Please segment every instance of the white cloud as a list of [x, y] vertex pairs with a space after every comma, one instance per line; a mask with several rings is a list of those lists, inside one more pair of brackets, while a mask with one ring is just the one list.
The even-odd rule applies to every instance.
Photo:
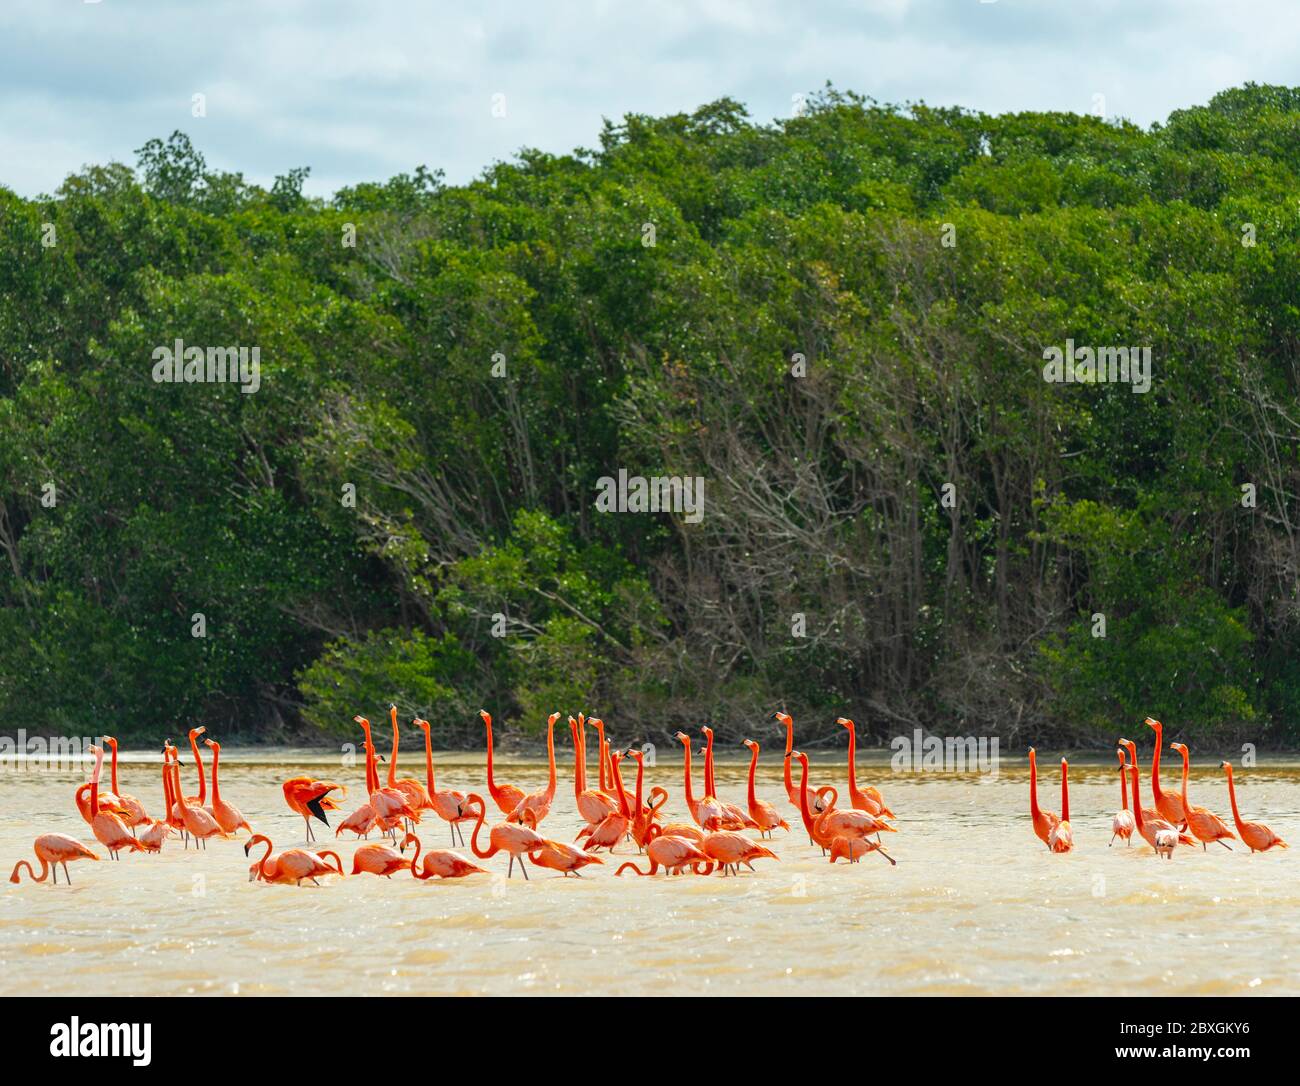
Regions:
[[[1149, 0], [1099, 0], [1090, 4], [969, 0], [662, 0], [651, 6], [602, 0], [558, 0], [536, 5], [486, 0], [471, 11], [440, 4], [319, 0], [253, 6], [228, 0], [191, 0], [162, 6], [142, 0], [105, 0], [98, 4], [11, 0], [0, 11], [0, 181], [25, 194], [54, 190], [65, 175], [89, 162], [127, 161], [146, 139], [185, 129], [215, 167], [240, 170], [263, 185], [292, 166], [311, 165], [314, 194], [426, 164], [461, 182], [526, 145], [558, 153], [595, 144], [602, 117], [687, 110], [726, 94], [738, 98], [761, 120], [788, 115], [792, 95], [832, 83], [886, 101], [923, 100], [992, 111], [1042, 109], [1088, 111], [1095, 93], [1105, 94], [1107, 111], [1146, 124], [1242, 81], [1294, 83], [1300, 70], [1300, 27], [1287, 0]], [[191, 117], [191, 95], [207, 94], [207, 117]], [[506, 94], [506, 117], [491, 116], [491, 95]]]

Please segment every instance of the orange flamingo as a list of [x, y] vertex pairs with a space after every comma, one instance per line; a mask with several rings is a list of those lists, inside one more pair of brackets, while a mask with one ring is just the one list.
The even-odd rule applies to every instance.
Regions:
[[334, 782], [317, 780], [309, 776], [298, 776], [285, 781], [281, 787], [287, 805], [305, 820], [307, 842], [314, 841], [310, 820], [314, 817], [329, 826], [325, 811], [339, 809], [339, 805], [328, 793], [338, 790], [341, 795], [346, 795], [346, 788]]
[[405, 820], [420, 822], [419, 812], [411, 807], [408, 795], [395, 787], [395, 780], [390, 767], [390, 786], [380, 787], [376, 761], [376, 753], [368, 719], [357, 715], [353, 720], [362, 727], [364, 734], [370, 785], [369, 799], [381, 828], [387, 832], [392, 832]]
[[[173, 829], [168, 816], [161, 819], [153, 819], [138, 836], [141, 843], [145, 850], [153, 853], [160, 852], [163, 844]], [[173, 804], [170, 780], [170, 767], [164, 759], [162, 777], [164, 805], [164, 812], [169, 812]]]
[[421, 855], [421, 841], [415, 834], [407, 833], [400, 846], [403, 852], [407, 846], [413, 844], [415, 851], [411, 859], [411, 873], [416, 880], [427, 880], [434, 877], [445, 879], [461, 878], [472, 874], [489, 872], [453, 850], [434, 850], [424, 853], [423, 868], [419, 863]]
[[1131, 838], [1135, 828], [1134, 818], [1128, 808], [1127, 789], [1127, 764], [1123, 748], [1117, 750], [1121, 788], [1122, 807], [1115, 815], [1112, 822], [1113, 834], [1108, 846], [1113, 845], [1114, 838], [1119, 837], [1126, 841], [1126, 846], [1131, 846]]
[[[112, 807], [117, 808], [117, 812], [125, 825], [134, 832], [136, 826], [148, 825], [151, 821], [142, 803], [133, 796], [122, 793], [119, 789], [118, 780], [118, 742], [114, 736], [102, 736], [103, 743], [109, 747], [111, 752], [111, 786]], [[104, 804], [104, 798], [101, 794], [101, 808]]]
[[[897, 863], [882, 846], [878, 836], [874, 841], [862, 836], [848, 836], [832, 834], [826, 827], [822, 817], [834, 811], [834, 800], [815, 817], [810, 805], [813, 794], [807, 787], [808, 761], [806, 754], [792, 750], [791, 757], [797, 758], [801, 765], [801, 785], [796, 794], [800, 801], [800, 812], [811, 842], [821, 848], [823, 853], [830, 852], [830, 861], [833, 865], [840, 857], [856, 863], [865, 855], [871, 852], [879, 852], [892, 866]], [[834, 795], [834, 788], [822, 789]]]
[[518, 861], [525, 878], [529, 878], [524, 856], [531, 851], [539, 849], [545, 845], [545, 841], [528, 823], [532, 817], [531, 811], [525, 811], [522, 823], [501, 822], [493, 826], [489, 833], [489, 849], [483, 850], [478, 846], [477, 839], [486, 817], [484, 799], [476, 793], [470, 793], [467, 797], [467, 802], [477, 809], [476, 824], [472, 833], [470, 846], [476, 857], [485, 860], [504, 850], [511, 856], [507, 877], [512, 877], [514, 862]]
[[781, 818], [773, 805], [756, 797], [755, 776], [760, 746], [755, 740], [747, 739], [742, 742], [751, 752], [748, 781], [748, 807], [750, 818], [760, 828], [760, 835], [770, 836], [775, 828], [779, 827], [789, 831], [789, 824]]
[[212, 776], [212, 802], [210, 811], [225, 833], [233, 834], [240, 828], [252, 833], [251, 827], [237, 808], [221, 799], [219, 791], [218, 774], [218, 765], [221, 747], [219, 743], [206, 737], [203, 742], [213, 751]]
[[[602, 719], [594, 717], [586, 718], [586, 722], [596, 728], [598, 736], [599, 789], [613, 800], [615, 797], [612, 780], [607, 780], [607, 771], [609, 764], [609, 750], [604, 730], [604, 723]], [[580, 727], [582, 727], [582, 714], [579, 714]]]
[[1256, 822], [1244, 822], [1240, 817], [1236, 799], [1232, 765], [1224, 760], [1221, 764], [1226, 773], [1232, 811], [1237, 831], [1241, 839], [1253, 853], [1257, 851], [1264, 852], [1275, 847], [1290, 848], [1287, 844], [1267, 826]]
[[91, 828], [94, 835], [108, 850], [110, 858], [114, 860], [119, 859], [118, 852], [123, 849], [130, 851], [143, 851], [143, 848], [118, 815], [100, 809], [98, 798], [100, 776], [105, 752], [101, 747], [91, 745], [89, 749], [96, 759], [92, 775], [90, 792]]
[[416, 718], [415, 723], [425, 733], [427, 792], [430, 798], [432, 809], [437, 816], [449, 823], [452, 843], [456, 843], [457, 834], [460, 834], [460, 845], [464, 846], [463, 832], [459, 828], [460, 823], [473, 821], [473, 815], [465, 809], [466, 793], [450, 790], [438, 791], [436, 787], [431, 745], [430, 722], [421, 718]]
[[389, 878], [395, 873], [412, 867], [413, 860], [402, 856], [400, 851], [385, 844], [377, 843], [367, 843], [359, 846], [353, 854], [353, 862], [352, 875], [367, 873]]
[[[289, 884], [300, 885], [305, 878], [319, 886], [318, 877], [332, 874], [343, 875], [341, 860], [333, 851], [314, 852], [299, 848], [290, 848], [272, 856], [273, 844], [264, 834], [253, 834], [243, 847], [247, 857], [255, 844], [266, 844], [266, 852], [250, 868], [249, 881], [260, 880], [275, 884]], [[327, 857], [333, 858], [338, 866], [330, 866], [326, 861]]]
[[717, 796], [714, 769], [713, 747], [714, 733], [710, 727], [705, 726], [701, 729], [706, 739], [705, 756], [705, 775], [706, 803], [712, 801], [720, 811], [720, 816], [706, 829], [723, 830], [758, 829], [758, 825], [750, 815], [737, 805], [720, 800]]
[[506, 821], [515, 822], [523, 822], [524, 811], [531, 811], [533, 815], [533, 827], [539, 825], [549, 813], [557, 789], [557, 779], [554, 744], [554, 724], [561, 714], [554, 712], [548, 717], [547, 740], [549, 770], [548, 785], [543, 789], [526, 795], [509, 815]]
[[1181, 799], [1177, 794], [1163, 791], [1160, 786], [1158, 774], [1163, 734], [1163, 726], [1161, 722], [1148, 717], [1144, 722], [1155, 731], [1155, 747], [1153, 752], [1151, 781], [1156, 810], [1162, 818], [1179, 827], [1185, 827], [1186, 818]]
[[529, 852], [529, 858], [534, 865], [561, 872], [565, 878], [571, 874], [582, 878], [580, 869], [591, 864], [603, 864], [603, 860], [598, 856], [565, 842], [547, 839], [542, 847]]
[[641, 871], [634, 861], [624, 862], [615, 873], [620, 876], [626, 871], [631, 871], [639, 876], [654, 875], [662, 868], [669, 875], [679, 875], [686, 868], [699, 864], [707, 864], [708, 871], [712, 871], [712, 860], [699, 846], [700, 842], [686, 837], [664, 833], [660, 825], [654, 824], [649, 827], [647, 835], [646, 854], [649, 860], [649, 871]]
[[190, 729], [188, 736], [195, 762], [196, 771], [198, 776], [199, 792], [197, 796], [185, 797], [187, 803], [191, 806], [206, 807], [207, 799], [206, 782], [200, 753], [197, 742], [197, 738], [205, 733], [207, 727], [202, 726]]
[[[775, 719], [784, 726], [786, 734], [785, 759], [783, 763], [784, 781], [789, 802], [798, 810], [801, 805], [800, 796], [794, 789], [791, 772], [791, 761], [793, 749], [793, 727], [792, 718], [787, 714], [779, 712], [773, 714]], [[830, 785], [814, 789], [809, 799], [809, 806], [814, 814], [819, 814], [827, 806], [825, 795], [835, 791]], [[814, 843], [810, 835], [810, 844]]]
[[698, 824], [703, 825], [701, 816], [702, 800], [695, 797], [692, 786], [691, 752], [690, 739], [685, 733], [679, 731], [674, 735], [684, 746], [684, 796], [688, 811], [694, 821]]
[[211, 812], [202, 806], [192, 806], [183, 794], [183, 789], [180, 784], [179, 763], [173, 763], [175, 797], [179, 808], [179, 815], [185, 832], [196, 840], [196, 848], [201, 844], [206, 850], [206, 840], [215, 837], [227, 838], [231, 835], [225, 831]]
[[496, 784], [493, 773], [493, 744], [492, 719], [485, 709], [478, 712], [485, 724], [487, 735], [487, 781], [489, 793], [503, 815], [510, 815], [525, 797], [524, 791], [513, 784]]
[[1225, 839], [1236, 839], [1236, 835], [1230, 831], [1220, 817], [1203, 807], [1195, 807], [1190, 804], [1188, 796], [1188, 781], [1190, 764], [1188, 748], [1184, 744], [1175, 742], [1169, 746], [1180, 753], [1183, 763], [1181, 798], [1182, 806], [1187, 819], [1187, 831], [1202, 843], [1203, 851], [1207, 850], [1208, 843], [1216, 841], [1231, 852], [1232, 850]]
[[643, 799], [644, 765], [644, 753], [640, 750], [630, 750], [628, 754], [638, 762], [636, 785], [632, 808], [633, 815], [630, 832], [639, 849], [643, 849], [649, 839], [649, 832], [668, 798], [668, 793], [663, 788], [656, 786], [650, 790], [650, 799], [647, 804]]
[[855, 809], [863, 810], [872, 815], [894, 818], [894, 813], [887, 807], [878, 788], [869, 785], [866, 789], [859, 789], [856, 780], [856, 735], [855, 724], [851, 719], [840, 717], [836, 722], [847, 729], [849, 734], [848, 759], [848, 791], [851, 804]]
[[49, 873], [53, 872], [53, 884], [57, 885], [57, 867], [62, 864], [67, 884], [71, 885], [67, 863], [80, 859], [99, 860], [98, 856], [86, 845], [72, 837], [61, 833], [51, 833], [38, 836], [33, 845], [35, 855], [41, 866], [39, 875], [35, 873], [29, 860], [22, 860], [15, 864], [9, 882], [20, 883], [20, 870], [26, 868], [29, 878], [36, 882], [43, 882]]
[[419, 822], [418, 812], [432, 808], [432, 802], [424, 784], [413, 778], [398, 779], [396, 775], [398, 758], [399, 732], [397, 717], [397, 709], [395, 704], [390, 706], [393, 742], [388, 778], [388, 788], [397, 791], [405, 797], [407, 806], [415, 815], [412, 820]]
[[[1133, 802], [1135, 827], [1140, 836], [1155, 850], [1157, 856], [1165, 854], [1169, 843], [1169, 836], [1165, 831], [1177, 831], [1177, 827], [1164, 818], [1150, 818], [1139, 802]], [[1130, 763], [1132, 790], [1135, 797], [1139, 794], [1136, 744], [1132, 740], [1120, 739], [1119, 743], [1127, 749]], [[1177, 833], [1174, 843], [1194, 844], [1193, 839], [1185, 834]]]
[[727, 876], [729, 868], [732, 874], [739, 874], [739, 864], [743, 863], [753, 871], [752, 861], [761, 858], [779, 859], [774, 853], [738, 832], [732, 831], [717, 831], [706, 834], [700, 850], [708, 857], [722, 866], [722, 876]]
[[891, 825], [881, 817], [874, 816], [865, 811], [854, 809], [838, 810], [830, 806], [814, 819], [815, 832], [814, 836], [822, 838], [844, 837], [865, 839], [870, 836], [878, 837], [881, 832], [897, 832], [896, 828]]
[[573, 738], [575, 766], [575, 800], [580, 815], [592, 829], [607, 817], [617, 812], [618, 808], [617, 802], [600, 790], [587, 788], [586, 774], [585, 720], [580, 713], [580, 721], [575, 721], [573, 717], [569, 717], [569, 724]]
[[1068, 764], [1065, 758], [1061, 759], [1061, 775], [1062, 787], [1061, 804], [1062, 808], [1060, 821], [1053, 827], [1049, 835], [1049, 848], [1054, 853], [1063, 853], [1072, 851], [1073, 845], [1072, 828], [1070, 822], [1068, 792]]
[[611, 757], [612, 773], [619, 801], [619, 811], [609, 815], [594, 827], [579, 832], [579, 839], [586, 835], [587, 840], [584, 847], [590, 852], [602, 847], [612, 851], [614, 847], [629, 831], [632, 819], [626, 793], [623, 787], [619, 770], [621, 755], [616, 752]]
[[[353, 833], [359, 838], [368, 839], [368, 833], [378, 824], [378, 816], [372, 804], [368, 800], [342, 820], [336, 830], [336, 838], [345, 830]], [[365, 784], [367, 797], [377, 789], [377, 776], [374, 772], [372, 758], [373, 750], [366, 740], [363, 745], [365, 753]]]
[[1047, 847], [1051, 848], [1050, 837], [1052, 829], [1060, 820], [1060, 816], [1055, 813], [1042, 810], [1039, 806], [1037, 796], [1037, 780], [1036, 751], [1033, 747], [1029, 748], [1030, 782], [1031, 790], [1030, 803], [1031, 817], [1034, 831]]

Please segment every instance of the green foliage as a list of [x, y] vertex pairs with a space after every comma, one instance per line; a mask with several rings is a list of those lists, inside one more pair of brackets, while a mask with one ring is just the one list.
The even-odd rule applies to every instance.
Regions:
[[[430, 717], [445, 743], [477, 741], [480, 704], [535, 736], [551, 711], [599, 710], [617, 729], [658, 737], [709, 718], [723, 739], [756, 732], [775, 706], [790, 709], [808, 740], [840, 741], [835, 715], [854, 715], [864, 737], [919, 725], [1106, 742], [1147, 713], [1206, 737], [1251, 729], [1294, 742], [1299, 715], [1300, 395], [1300, 90], [1244, 85], [1148, 130], [1071, 115], [888, 106], [827, 87], [788, 120], [760, 125], [729, 98], [665, 118], [631, 115], [605, 125], [596, 150], [558, 156], [530, 150], [459, 187], [426, 168], [306, 200], [302, 166], [263, 188], [213, 169], [182, 132], [143, 144], [137, 166], [88, 166], [40, 201], [0, 191], [0, 713], [27, 728], [156, 736], [160, 721], [206, 720], [252, 738], [338, 730], [390, 703]], [[1043, 349], [1076, 343], [1151, 348], [1152, 390], [1043, 382]], [[597, 512], [596, 482], [619, 472], [705, 478], [705, 518]], [[153, 382], [152, 355], [176, 342], [260, 349], [261, 388]]]

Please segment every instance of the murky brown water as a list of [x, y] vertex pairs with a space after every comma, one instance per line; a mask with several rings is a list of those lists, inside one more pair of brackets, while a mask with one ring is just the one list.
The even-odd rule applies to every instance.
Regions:
[[[214, 842], [199, 855], [170, 839], [161, 855], [72, 864], [73, 887], [6, 883], [0, 898], [0, 994], [706, 993], [785, 994], [1298, 994], [1300, 984], [1300, 766], [1268, 766], [1238, 772], [1243, 817], [1264, 821], [1298, 847], [1266, 854], [1180, 848], [1173, 862], [1158, 861], [1147, 846], [1106, 847], [1119, 790], [1114, 767], [1070, 767], [1076, 853], [1053, 857], [1034, 837], [1027, 817], [1027, 771], [1005, 762], [997, 779], [935, 774], [900, 776], [860, 760], [859, 783], [876, 783], [899, 816], [899, 833], [889, 841], [897, 868], [872, 855], [858, 865], [828, 865], [800, 829], [774, 843], [780, 859], [739, 877], [614, 878], [612, 863], [580, 881], [545, 872], [506, 881], [503, 855], [484, 862], [497, 874], [447, 882], [363, 876], [329, 880], [319, 889], [250, 884], [241, 841]], [[358, 804], [362, 774], [313, 755], [222, 754], [222, 793], [281, 848], [303, 844], [303, 823], [284, 806], [279, 783], [302, 771], [345, 780], [352, 789], [344, 808]], [[0, 770], [0, 857], [6, 874], [41, 832], [70, 832], [103, 852], [73, 808], [72, 793], [85, 773]], [[439, 786], [484, 792], [481, 754], [439, 757]], [[160, 775], [154, 762], [123, 765], [121, 788], [161, 809]], [[562, 769], [559, 796], [542, 832], [570, 841], [578, 829], [570, 777]], [[1207, 768], [1193, 774], [1192, 799], [1230, 817], [1222, 775]], [[669, 819], [685, 819], [680, 764], [662, 763], [647, 776], [670, 790]], [[766, 751], [759, 791], [798, 826], [779, 781], [779, 763]], [[498, 777], [529, 790], [545, 782], [544, 764], [506, 761]], [[719, 792], [743, 805], [745, 766], [719, 765]], [[813, 782], [844, 785], [843, 759], [814, 766]], [[446, 825], [430, 818], [421, 831], [427, 847], [447, 847]], [[1052, 765], [1041, 796], [1053, 810], [1059, 787]], [[403, 759], [403, 774], [422, 776], [415, 755]], [[354, 844], [339, 847], [347, 870]]]

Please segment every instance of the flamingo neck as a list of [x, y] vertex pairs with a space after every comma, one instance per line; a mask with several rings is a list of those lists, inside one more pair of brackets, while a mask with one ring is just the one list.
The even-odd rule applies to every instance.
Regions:
[[1162, 792], [1159, 784], [1158, 775], [1160, 757], [1162, 742], [1162, 727], [1158, 725], [1155, 729], [1156, 740], [1152, 763], [1152, 790], [1158, 808]]
[[1031, 753], [1029, 758], [1031, 791], [1030, 801], [1031, 813], [1032, 817], [1036, 819], [1040, 816], [1041, 811], [1037, 799], [1036, 788], [1037, 784], [1036, 763], [1036, 755]]
[[849, 733], [848, 760], [848, 779], [850, 794], [855, 796], [860, 793], [856, 782], [856, 765], [855, 761], [856, 749], [856, 742], [855, 727], [851, 725], [848, 729]]
[[1189, 755], [1185, 748], [1182, 752], [1183, 765], [1182, 778], [1181, 797], [1184, 810], [1186, 812], [1192, 810], [1188, 797], [1189, 763]]
[[1121, 764], [1120, 770], [1120, 774], [1122, 801], [1122, 810], [1128, 811], [1127, 786], [1127, 773], [1126, 764]]
[[213, 748], [212, 777], [212, 798], [214, 807], [219, 803], [218, 772], [219, 748]]
[[[426, 753], [426, 771], [428, 791], [431, 796], [435, 794], [435, 776], [431, 750], [431, 744], [430, 731], [427, 726], [424, 730]], [[417, 856], [419, 847], [417, 843]]]
[[1235, 785], [1230, 766], [1227, 772], [1228, 789], [1230, 798], [1231, 808], [1233, 813], [1234, 821], [1240, 834], [1242, 831], [1243, 823], [1239, 813], [1235, 793]]
[[709, 797], [716, 797], [716, 787], [714, 775], [713, 748], [713, 737], [711, 733], [707, 738], [705, 758], [705, 794]]
[[118, 756], [116, 742], [111, 746], [111, 772], [112, 790], [115, 795], [119, 795], [117, 766]]
[[553, 799], [557, 786], [557, 774], [555, 758], [554, 737], [554, 721], [550, 720], [548, 724], [548, 734], [547, 738], [549, 771], [549, 782], [545, 793], [549, 800]]
[[1062, 794], [1061, 801], [1062, 807], [1061, 818], [1063, 822], [1069, 822], [1068, 777], [1068, 768], [1063, 762], [1062, 767]]
[[[785, 757], [783, 764], [784, 782], [788, 796], [793, 797], [793, 786], [791, 770], [790, 757]], [[790, 755], [793, 749], [793, 728], [791, 723], [786, 726], [786, 738], [785, 755]]]
[[684, 788], [685, 798], [688, 808], [693, 808], [695, 803], [692, 786], [692, 780], [690, 743], [688, 738], [684, 743]]
[[748, 803], [751, 808], [756, 807], [755, 774], [759, 751], [755, 747], [751, 752], [751, 760], [749, 769], [748, 788]]
[[394, 711], [392, 721], [392, 732], [393, 736], [392, 751], [389, 767], [388, 778], [388, 785], [391, 789], [396, 786], [396, 767], [398, 755], [399, 743], [399, 738], [396, 714]]
[[1132, 779], [1132, 788], [1134, 796], [1133, 812], [1136, 828], [1142, 833], [1143, 821], [1141, 807], [1139, 796], [1138, 773], [1136, 762], [1135, 751], [1134, 752], [1134, 761], [1131, 767]]
[[206, 780], [203, 771], [201, 758], [196, 739], [192, 734], [189, 740], [195, 760], [199, 786], [198, 806], [204, 806], [206, 801]]

